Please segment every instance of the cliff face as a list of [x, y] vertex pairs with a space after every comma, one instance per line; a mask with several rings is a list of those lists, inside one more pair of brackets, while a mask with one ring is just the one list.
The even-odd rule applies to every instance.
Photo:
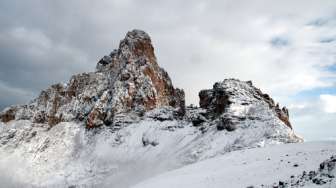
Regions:
[[47, 123], [54, 126], [60, 122], [76, 121], [74, 120], [85, 121], [88, 128], [97, 127], [103, 125], [110, 125], [113, 121], [115, 114], [135, 112], [140, 115], [147, 111], [164, 106], [170, 106], [177, 109], [178, 113], [183, 117], [185, 101], [183, 90], [174, 88], [168, 75], [157, 63], [150, 37], [145, 32], [138, 30], [134, 30], [127, 33], [126, 37], [120, 42], [119, 48], [115, 50], [109, 55], [102, 58], [97, 64], [95, 72], [89, 73], [85, 73], [73, 76], [67, 84], [56, 84], [45, 90], [32, 102], [27, 105], [11, 107], [3, 112], [0, 117], [3, 122], [7, 122], [11, 120], [29, 119], [36, 123]]

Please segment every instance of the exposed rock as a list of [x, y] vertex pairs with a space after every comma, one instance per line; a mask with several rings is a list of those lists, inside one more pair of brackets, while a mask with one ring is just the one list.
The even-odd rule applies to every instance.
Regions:
[[336, 155], [333, 156], [329, 159], [321, 163], [319, 167], [319, 172], [325, 175], [336, 175]]
[[156, 146], [159, 144], [156, 140], [151, 140], [144, 135], [143, 134], [142, 140], [143, 146], [149, 146], [147, 145]]
[[229, 94], [225, 92], [225, 90], [224, 89], [220, 87], [220, 83], [215, 83], [212, 90], [203, 90], [199, 92], [200, 102], [200, 107], [203, 108], [208, 109], [211, 113], [212, 111], [215, 115], [219, 115], [222, 114], [225, 110], [226, 107], [230, 105], [231, 102], [229, 100]]
[[237, 125], [235, 124], [239, 124], [238, 123], [234, 121], [231, 117], [224, 117], [222, 118], [221, 118], [217, 125], [217, 129], [220, 130], [226, 130], [230, 132], [233, 131], [237, 129]]
[[38, 112], [34, 114], [33, 118], [33, 122], [36, 123], [43, 123], [47, 122], [47, 114], [43, 111], [38, 111]]
[[275, 113], [276, 111], [277, 115], [281, 121], [283, 121], [288, 127], [292, 128], [292, 126], [289, 120], [289, 113], [287, 108], [285, 107], [284, 106], [281, 110], [279, 107], [279, 104], [278, 104], [274, 107], [275, 109]]
[[[288, 111], [286, 107], [280, 109], [279, 104], [275, 104], [272, 98], [267, 94], [262, 93], [259, 89], [253, 86], [251, 81], [244, 82], [234, 79], [226, 79], [222, 82], [218, 82], [214, 84], [213, 89], [203, 90], [199, 92], [200, 102], [200, 107], [206, 109], [208, 117], [212, 118], [216, 118], [220, 116], [230, 114], [226, 112], [241, 110], [240, 114], [245, 114], [245, 115], [237, 118], [247, 118], [252, 120], [260, 118], [257, 113], [252, 107], [259, 106], [263, 106], [263, 108], [267, 108], [273, 111], [280, 120], [286, 125], [292, 129], [289, 119], [289, 115]], [[223, 128], [225, 123], [221, 122], [218, 125], [219, 130]], [[229, 122], [228, 118], [224, 118], [225, 122]]]
[[191, 105], [187, 107], [186, 106], [186, 110], [185, 117], [184, 117], [187, 121], [192, 122], [193, 126], [197, 126], [196, 127], [200, 126], [205, 123], [211, 121], [206, 118], [206, 111], [204, 109], [196, 107], [192, 105]]
[[[127, 33], [126, 37], [119, 43], [119, 48], [115, 50], [109, 55], [104, 57], [97, 63], [96, 72], [79, 74], [72, 77], [67, 84], [55, 84], [41, 93], [30, 105], [32, 109], [23, 109], [23, 107], [17, 107], [28, 113], [31, 120], [38, 123], [47, 123], [51, 126], [63, 121], [86, 120], [86, 124], [88, 128], [97, 127], [106, 124], [111, 124], [115, 114], [134, 111], [140, 114], [158, 107], [169, 106], [176, 108], [180, 116], [185, 115], [185, 102], [183, 90], [174, 88], [168, 75], [157, 63], [150, 37], [145, 32], [138, 30], [134, 30]], [[7, 122], [13, 119], [24, 119], [20, 115], [16, 117], [16, 108], [11, 108], [1, 114], [1, 121]]]
[[279, 181], [279, 183], [276, 183], [271, 186], [264, 186], [267, 187], [275, 187], [273, 186], [280, 187], [310, 187], [310, 186], [314, 187], [317, 185], [323, 185], [327, 184], [330, 185], [334, 185], [335, 183], [336, 167], [336, 156], [331, 156], [331, 158], [326, 160], [321, 163], [318, 169], [318, 170], [306, 172], [307, 171], [303, 171], [300, 175], [296, 176], [292, 175], [289, 179], [290, 180], [283, 181]]
[[193, 126], [198, 126], [207, 121], [207, 120], [203, 115], [199, 114], [193, 119], [192, 118], [192, 122]]
[[8, 122], [15, 119], [15, 115], [17, 110], [15, 107], [11, 107], [4, 110], [4, 111], [0, 113], [0, 118], [2, 122]]
[[160, 121], [165, 121], [169, 120], [171, 121], [177, 119], [177, 112], [174, 108], [170, 107], [164, 107], [160, 108], [154, 109], [146, 113], [146, 117], [149, 118]]

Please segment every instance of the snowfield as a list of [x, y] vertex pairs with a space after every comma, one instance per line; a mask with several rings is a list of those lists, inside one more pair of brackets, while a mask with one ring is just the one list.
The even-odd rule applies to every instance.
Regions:
[[[336, 142], [310, 142], [302, 143], [279, 145], [262, 148], [257, 148], [231, 152], [221, 156], [189, 165], [179, 169], [167, 172], [144, 181], [132, 187], [135, 188], [172, 188], [179, 187], [202, 188], [221, 188], [225, 187], [234, 188], [242, 188], [251, 186], [256, 187], [271, 187], [275, 183], [288, 180], [292, 176], [298, 176], [304, 171], [308, 172], [319, 168], [320, 163], [336, 154]], [[332, 188], [336, 187], [336, 180], [320, 186], [312, 183], [308, 183], [303, 187], [328, 187]]]
[[[118, 130], [113, 127], [104, 127], [94, 130], [87, 130], [81, 123], [63, 122], [51, 128], [47, 125], [33, 123], [27, 120], [12, 121], [6, 124], [0, 124], [0, 176], [2, 181], [8, 182], [8, 187], [20, 185], [35, 187], [65, 187], [73, 185], [80, 187], [128, 187], [159, 174], [207, 159], [216, 157], [237, 150], [274, 145], [295, 141], [296, 137], [290, 129], [285, 126], [279, 126], [278, 122], [268, 123], [253, 120], [249, 120], [238, 126], [235, 131], [217, 130], [216, 126], [208, 125], [206, 130], [194, 126], [189, 122], [181, 120], [172, 120], [158, 121], [152, 118], [157, 111], [147, 113], [144, 118], [133, 123], [126, 125]], [[160, 114], [160, 120], [169, 114], [165, 112]], [[128, 121], [133, 118], [127, 117]]]

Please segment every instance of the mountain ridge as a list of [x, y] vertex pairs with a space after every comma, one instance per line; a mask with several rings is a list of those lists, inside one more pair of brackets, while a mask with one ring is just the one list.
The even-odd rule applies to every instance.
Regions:
[[15, 161], [21, 165], [12, 167], [16, 182], [38, 187], [45, 186], [57, 186], [64, 187], [74, 185], [80, 187], [90, 186], [95, 187], [107, 186], [128, 187], [154, 175], [160, 173], [238, 150], [288, 143], [304, 142], [302, 138], [296, 135], [290, 122], [288, 110], [277, 105], [270, 96], [263, 93], [249, 81], [241, 81], [237, 79], [225, 79], [214, 84], [213, 88], [200, 91], [200, 107], [186, 106], [184, 91], [174, 87], [168, 73], [158, 66], [150, 37], [144, 31], [134, 30], [127, 33], [125, 38], [120, 43], [118, 48], [102, 58], [97, 64], [95, 72], [74, 75], [67, 84], [55, 84], [43, 91], [38, 97], [28, 104], [9, 107], [0, 113], [0, 154], [6, 156], [0, 162]]
[[[63, 121], [86, 120], [86, 126], [89, 128], [98, 127], [104, 124], [111, 124], [114, 114], [133, 110], [140, 114], [158, 107], [165, 106], [171, 106], [177, 108], [180, 116], [185, 115], [185, 95], [183, 90], [174, 87], [167, 72], [158, 66], [151, 40], [148, 34], [140, 30], [132, 30], [126, 34], [125, 38], [120, 41], [119, 48], [114, 50], [107, 56], [98, 61], [95, 72], [87, 73], [83, 73], [72, 76], [68, 82], [64, 84], [55, 84], [40, 93], [40, 95], [27, 105], [15, 106], [3, 110], [0, 114], [0, 121], [7, 122], [11, 120], [29, 119], [37, 123], [47, 123], [52, 126]], [[224, 113], [224, 105], [229, 105], [228, 96], [221, 91], [219, 82], [216, 82], [212, 89], [200, 91], [199, 95], [200, 99], [200, 107], [206, 109], [215, 108], [216, 113]], [[280, 108], [269, 95], [263, 93], [252, 85], [252, 81], [245, 82], [252, 87], [255, 93], [254, 96], [259, 99], [266, 101], [269, 105], [276, 113], [280, 120], [284, 122], [288, 127], [292, 128], [289, 118], [288, 110], [286, 107]], [[106, 109], [108, 105], [113, 109]], [[60, 111], [64, 110], [65, 115]]]

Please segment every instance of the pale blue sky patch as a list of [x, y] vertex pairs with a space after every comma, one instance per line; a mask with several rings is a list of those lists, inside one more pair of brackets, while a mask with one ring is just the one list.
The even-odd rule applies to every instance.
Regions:
[[336, 87], [334, 86], [330, 86], [332, 87], [317, 88], [309, 90], [302, 91], [290, 97], [298, 101], [307, 100], [314, 100], [320, 96], [320, 95], [325, 94], [329, 94], [336, 95]]
[[[326, 67], [325, 69], [331, 72], [334, 72], [336, 74], [336, 61], [335, 64], [331, 65]], [[336, 53], [335, 56], [336, 58]], [[336, 78], [335, 79], [336, 81]], [[335, 75], [335, 76], [336, 76], [336, 75]]]
[[281, 48], [286, 47], [290, 45], [290, 40], [286, 37], [276, 36], [278, 37], [273, 37], [270, 41], [271, 46], [275, 48]]
[[322, 43], [331, 43], [336, 41], [336, 37], [325, 37], [327, 38], [323, 38], [319, 41]]
[[328, 24], [329, 20], [328, 18], [320, 18], [316, 19], [312, 21], [310, 21], [307, 25], [318, 27], [324, 26]]

